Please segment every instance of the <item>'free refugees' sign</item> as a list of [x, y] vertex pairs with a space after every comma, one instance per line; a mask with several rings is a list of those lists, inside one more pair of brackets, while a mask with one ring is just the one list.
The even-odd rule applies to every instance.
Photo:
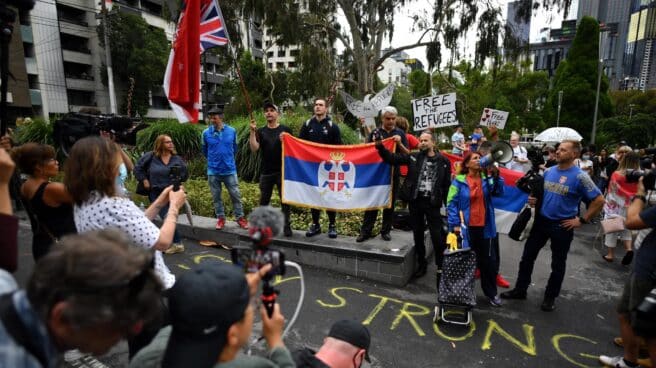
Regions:
[[414, 118], [413, 131], [420, 131], [429, 128], [439, 128], [447, 126], [460, 125], [457, 119], [455, 102], [456, 100], [456, 93], [447, 94], [432, 96], [411, 100]]
[[480, 123], [478, 124], [485, 126], [494, 126], [500, 129], [504, 129], [509, 113], [505, 111], [498, 110], [487, 108], [485, 108], [481, 117]]

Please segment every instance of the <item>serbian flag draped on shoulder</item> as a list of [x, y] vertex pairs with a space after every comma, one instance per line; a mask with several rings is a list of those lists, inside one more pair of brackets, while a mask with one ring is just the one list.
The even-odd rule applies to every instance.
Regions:
[[200, 54], [209, 48], [228, 44], [229, 39], [221, 11], [216, 0], [184, 0], [172, 46], [164, 79], [164, 91], [177, 118], [181, 122], [197, 122], [201, 106], [200, 95]]
[[[517, 180], [521, 178], [524, 174], [500, 166], [499, 171], [504, 180], [504, 194], [501, 196], [493, 196], [492, 200], [495, 211], [496, 228], [499, 233], [508, 234], [512, 225], [520, 211], [524, 208], [528, 198], [528, 194], [520, 190], [516, 185]], [[452, 172], [455, 172], [454, 167], [455, 162], [463, 160], [463, 157], [447, 153], [442, 150], [441, 154], [448, 158], [452, 165]]]
[[[365, 210], [391, 207], [392, 187], [392, 167], [382, 161], [375, 147], [375, 143], [352, 145], [327, 145], [306, 141], [283, 133], [283, 169], [282, 202], [290, 205], [341, 211]], [[388, 150], [393, 151], [396, 146], [393, 139], [389, 138], [382, 141]]]

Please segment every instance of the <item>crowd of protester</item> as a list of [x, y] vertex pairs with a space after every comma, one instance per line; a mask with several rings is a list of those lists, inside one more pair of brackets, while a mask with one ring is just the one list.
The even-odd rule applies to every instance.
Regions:
[[[177, 155], [171, 135], [158, 135], [152, 148], [134, 164], [109, 134], [82, 138], [72, 147], [64, 169], [64, 183], [51, 181], [61, 171], [53, 146], [31, 143], [12, 148], [10, 139], [2, 136], [0, 154], [0, 223], [5, 234], [0, 241], [0, 366], [25, 367], [56, 367], [64, 352], [75, 349], [98, 356], [123, 339], [128, 341], [131, 367], [359, 367], [369, 356], [371, 338], [365, 326], [350, 320], [338, 321], [332, 326], [319, 351], [304, 349], [291, 353], [283, 343], [284, 318], [277, 303], [270, 314], [263, 305], [257, 305], [255, 295], [269, 265], [251, 274], [234, 265], [200, 264], [176, 278], [166, 265], [163, 255], [185, 251], [176, 227], [179, 211], [186, 199], [183, 183], [188, 177], [185, 161]], [[395, 197], [407, 203], [413, 232], [415, 263], [413, 278], [423, 277], [428, 270], [424, 233], [427, 227], [435, 249], [436, 285], [440, 284], [447, 232], [460, 234], [466, 226], [469, 245], [474, 252], [482, 290], [492, 307], [502, 307], [502, 300], [526, 300], [536, 258], [549, 239], [552, 254], [551, 270], [540, 309], [553, 312], [566, 274], [566, 262], [575, 230], [601, 216], [606, 220], [622, 218], [623, 229], [604, 234], [605, 261], [613, 263], [618, 240], [626, 250], [620, 263], [633, 266], [617, 309], [624, 356], [599, 356], [600, 362], [611, 367], [634, 367], [638, 364], [640, 341], [644, 342], [652, 360], [656, 359], [656, 308], [643, 305], [650, 292], [656, 296], [656, 233], [646, 230], [635, 240], [633, 230], [656, 228], [656, 207], [650, 207], [642, 173], [638, 181], [630, 178], [653, 164], [622, 141], [609, 156], [610, 148], [582, 147], [579, 141], [569, 140], [539, 147], [543, 159], [536, 165], [515, 131], [510, 134], [512, 157], [503, 167], [524, 174], [537, 166], [543, 182], [543, 192], [529, 194], [528, 204], [535, 207], [535, 220], [524, 247], [514, 288], [499, 294], [496, 286], [510, 287], [498, 272], [501, 258], [492, 197], [504, 194], [504, 180], [497, 165], [483, 162], [499, 132], [491, 127], [487, 138], [480, 125], [466, 139], [462, 126], [457, 126], [451, 138], [451, 154], [462, 158], [453, 171], [450, 160], [438, 149], [433, 132], [427, 129], [416, 136], [408, 133], [408, 121], [389, 105], [380, 111], [381, 125], [367, 136], [385, 163], [394, 166], [392, 207], [383, 211], [380, 238], [390, 242]], [[225, 121], [220, 107], [209, 111], [210, 126], [202, 133], [203, 153], [207, 159], [208, 186], [213, 196], [217, 231], [226, 227], [226, 215], [221, 196], [224, 184], [232, 200], [237, 226], [248, 228], [239, 190], [235, 155], [237, 151], [236, 131]], [[280, 195], [282, 178], [281, 135], [292, 131], [280, 123], [278, 106], [264, 103], [266, 126], [258, 129], [255, 120], [250, 124], [249, 147], [253, 153], [262, 151], [259, 205], [268, 205], [275, 185]], [[16, 218], [12, 216], [9, 186], [17, 183], [14, 166], [25, 176], [18, 191], [29, 215], [33, 232], [32, 253], [37, 264], [25, 289], [20, 291], [9, 273], [17, 270]], [[339, 127], [328, 115], [325, 98], [314, 100], [314, 115], [301, 126], [300, 138], [324, 144], [341, 144]], [[265, 358], [239, 355], [248, 342], [258, 309], [269, 353]], [[131, 201], [123, 183], [131, 170], [147, 192], [151, 206], [141, 209]], [[356, 243], [371, 239], [378, 211], [366, 211]], [[310, 238], [321, 233], [319, 209], [312, 209], [312, 221], [305, 235]], [[328, 210], [328, 237], [337, 238], [336, 213]], [[289, 206], [283, 205], [285, 237], [293, 236]], [[396, 152], [389, 151], [381, 142], [388, 137], [396, 142]], [[161, 226], [152, 222], [159, 215]]]

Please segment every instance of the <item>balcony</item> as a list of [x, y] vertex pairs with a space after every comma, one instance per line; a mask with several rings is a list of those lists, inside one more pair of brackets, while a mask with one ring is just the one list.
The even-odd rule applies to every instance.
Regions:
[[21, 32], [21, 37], [23, 42], [28, 43], [33, 43], [33, 38], [32, 29], [30, 25], [22, 25], [20, 26]]
[[94, 91], [95, 83], [92, 78], [91, 80], [83, 79], [79, 79], [75, 77], [72, 78], [67, 76], [66, 79], [66, 84], [67, 88], [84, 91]]
[[37, 89], [29, 89], [30, 96], [31, 102], [32, 105], [41, 106], [42, 104], [41, 91]]
[[36, 75], [38, 74], [37, 63], [35, 58], [31, 57], [26, 57], [25, 60], [26, 70], [27, 74]]
[[[223, 75], [217, 73], [217, 74], [209, 72], [207, 74], [207, 83], [223, 84], [223, 82], [225, 78]], [[205, 83], [205, 76], [203, 72], [201, 70], [201, 82]]]
[[68, 50], [62, 50], [63, 56], [64, 61], [72, 62], [89, 65], [92, 65], [92, 57], [88, 49], [84, 52]]

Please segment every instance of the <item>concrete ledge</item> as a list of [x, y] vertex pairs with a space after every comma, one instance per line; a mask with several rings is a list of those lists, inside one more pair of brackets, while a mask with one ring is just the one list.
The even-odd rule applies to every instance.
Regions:
[[[325, 233], [309, 238], [305, 236], [305, 231], [295, 230], [292, 237], [281, 236], [274, 240], [274, 246], [283, 250], [287, 259], [304, 265], [308, 265], [397, 286], [403, 286], [409, 282], [415, 266], [415, 256], [412, 232], [393, 230], [391, 234], [392, 240], [388, 242], [378, 237], [370, 239], [362, 243], [357, 243], [354, 237], [340, 236], [335, 239], [330, 239]], [[179, 215], [177, 228], [182, 236], [197, 240], [210, 240], [232, 246], [249, 247], [251, 243], [246, 230], [242, 229], [233, 221], [228, 221], [222, 231], [215, 230], [216, 219], [197, 216], [193, 217], [194, 227], [190, 226], [186, 215]], [[430, 238], [426, 236], [427, 258], [432, 253], [433, 249]]]

